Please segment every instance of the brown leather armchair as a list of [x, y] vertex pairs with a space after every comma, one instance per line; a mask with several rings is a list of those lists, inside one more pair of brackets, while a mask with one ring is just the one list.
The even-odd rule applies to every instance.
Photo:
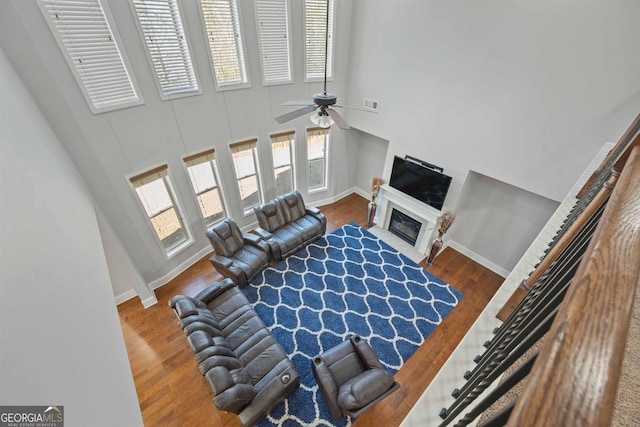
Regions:
[[348, 416], [355, 418], [384, 398], [399, 388], [399, 384], [394, 380], [394, 376], [383, 368], [378, 357], [368, 343], [359, 336], [355, 336], [348, 340], [330, 349], [314, 359], [312, 363], [312, 371], [333, 418], [338, 419], [343, 416]]
[[226, 277], [231, 279], [239, 286], [244, 287], [258, 274], [270, 264], [271, 258], [269, 245], [260, 237], [254, 234], [242, 233], [234, 219], [229, 218], [215, 226], [206, 234], [216, 253], [209, 259], [216, 270]]

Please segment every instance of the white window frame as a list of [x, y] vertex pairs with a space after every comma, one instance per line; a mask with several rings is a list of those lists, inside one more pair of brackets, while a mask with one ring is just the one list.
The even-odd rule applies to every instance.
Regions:
[[[332, 81], [334, 76], [335, 42], [335, 0], [304, 0], [304, 11], [303, 15], [304, 27], [303, 26], [304, 34], [304, 82], [316, 82], [324, 80], [324, 47], [325, 39], [319, 40], [315, 42], [322, 45], [316, 48], [322, 50], [322, 70], [310, 75], [308, 70], [309, 66], [309, 62], [310, 48], [309, 50], [310, 41], [308, 37], [308, 21], [307, 17], [308, 11], [320, 7], [328, 1], [329, 7], [328, 49], [327, 71], [327, 81]], [[326, 13], [317, 25], [323, 31], [326, 25]]]
[[294, 83], [293, 77], [291, 56], [290, 17], [290, 5], [288, 0], [254, 0], [255, 19], [263, 86], [267, 86]]
[[[143, 99], [119, 35], [107, 2], [100, 0], [94, 0], [96, 7], [93, 13], [84, 15], [89, 26], [97, 29], [101, 28], [106, 38], [98, 41], [90, 39], [85, 30], [85, 25], [65, 26], [66, 31], [59, 27], [55, 17], [64, 16], [69, 13], [75, 16], [76, 24], [83, 16], [81, 9], [87, 7], [87, 1], [78, 2], [79, 8], [73, 8], [69, 2], [60, 3], [56, 0], [38, 0], [38, 5], [92, 113], [97, 114], [143, 104]], [[109, 49], [106, 41], [113, 41], [113, 46]], [[108, 72], [104, 71], [104, 64], [109, 64]], [[100, 51], [94, 50], [88, 48], [100, 46]], [[102, 13], [96, 13], [98, 5]], [[114, 76], [120, 77], [117, 81]], [[89, 14], [92, 19], [87, 19]], [[96, 32], [93, 36], [99, 36]]]
[[[307, 192], [312, 193], [325, 190], [328, 188], [329, 167], [330, 133], [329, 132], [330, 128], [313, 127], [313, 128], [306, 128], [307, 170]], [[323, 185], [315, 187], [309, 187], [309, 170], [311, 161], [320, 159], [324, 159], [324, 181]], [[309, 137], [316, 135], [324, 135], [324, 157], [318, 157], [311, 159], [309, 157]]]
[[[127, 176], [127, 181], [146, 221], [161, 251], [167, 260], [171, 258], [182, 251], [189, 246], [194, 243], [193, 235], [187, 221], [185, 221], [184, 211], [173, 186], [168, 164], [165, 163], [157, 165], [139, 173]], [[169, 248], [165, 248], [151, 220], [156, 216], [167, 211], [166, 209], [156, 213], [152, 216], [148, 215], [145, 207], [136, 190], [137, 187], [157, 180], [161, 178], [168, 194], [181, 226], [187, 236], [185, 240]]]
[[[276, 197], [283, 195], [296, 189], [296, 178], [295, 155], [295, 130], [273, 133], [269, 135], [272, 159], [272, 163], [274, 175], [274, 190]], [[285, 141], [289, 143], [289, 152], [290, 160], [289, 164], [277, 166], [279, 168], [289, 166], [291, 167], [291, 175], [292, 183], [291, 181], [292, 188], [288, 191], [281, 193], [278, 191], [275, 161], [273, 157], [273, 145], [280, 143]]]
[[[174, 28], [176, 37], [174, 43], [179, 44], [178, 51], [182, 51], [180, 55], [170, 60], [165, 55], [173, 52], [159, 52], [155, 60], [151, 52], [156, 50], [156, 44], [151, 45], [148, 40], [153, 38], [152, 35], [147, 33], [141, 20], [136, 3], [144, 4], [146, 0], [129, 0], [139, 34], [145, 47], [145, 52], [151, 68], [159, 94], [162, 100], [166, 100], [201, 94], [202, 92], [190, 48], [190, 42], [187, 34], [182, 16], [183, 16], [180, 2], [176, 0], [163, 0], [172, 10], [172, 15], [175, 21]], [[178, 67], [182, 79], [185, 79], [190, 83], [181, 88], [173, 88], [174, 82], [169, 81], [168, 84], [164, 84], [157, 69], [165, 67], [163, 58], [167, 59], [168, 65], [174, 68]], [[172, 46], [170, 50], [175, 51], [175, 46]]]
[[[221, 91], [248, 88], [251, 87], [246, 50], [242, 20], [241, 6], [237, 0], [199, 0], [200, 6], [200, 14], [204, 33], [207, 43], [207, 47], [211, 68], [213, 74], [216, 91]], [[223, 1], [228, 3], [229, 8], [235, 33], [236, 45], [242, 52], [237, 52], [236, 59], [240, 74], [239, 80], [233, 81], [220, 81], [216, 68], [216, 53], [211, 43], [210, 27], [208, 25], [207, 13], [205, 11], [206, 8], [210, 7], [212, 2], [218, 2]]]
[[[252, 176], [256, 177], [257, 190], [259, 202], [256, 205], [246, 208], [242, 206], [243, 211], [244, 217], [253, 213], [253, 207], [264, 204], [264, 195], [262, 185], [261, 173], [259, 165], [257, 147], [258, 138], [253, 138], [245, 140], [239, 141], [229, 144], [229, 148], [231, 152], [234, 174], [236, 181], [236, 186], [241, 204], [242, 205], [242, 200], [240, 185], [241, 180], [245, 179]], [[252, 158], [254, 164], [255, 174], [240, 176], [236, 168], [235, 161], [232, 156], [236, 152], [241, 152], [247, 150], [251, 150]]]
[[[229, 217], [227, 206], [228, 204], [221, 183], [217, 163], [215, 157], [215, 148], [211, 148], [204, 151], [182, 157], [183, 162], [186, 174], [188, 175], [196, 202], [198, 204], [200, 215], [204, 225], [205, 229], [209, 230], [218, 223]], [[198, 200], [198, 196], [213, 190], [217, 190], [222, 206], [223, 218], [212, 222], [208, 224]], [[202, 163], [208, 163], [211, 169], [214, 179], [216, 185], [204, 189], [198, 192], [193, 185], [189, 168]], [[198, 163], [191, 165], [196, 160]]]

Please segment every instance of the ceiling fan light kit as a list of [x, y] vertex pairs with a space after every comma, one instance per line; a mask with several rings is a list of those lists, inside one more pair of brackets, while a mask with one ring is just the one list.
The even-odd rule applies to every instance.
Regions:
[[[333, 107], [352, 108], [340, 105], [336, 105], [337, 99], [336, 95], [327, 93], [327, 67], [329, 19], [329, 5], [327, 0], [325, 40], [324, 85], [323, 93], [315, 94], [312, 101], [288, 101], [282, 105], [299, 105], [304, 107], [276, 117], [275, 121], [281, 124], [306, 114], [311, 113], [310, 118], [311, 122], [320, 127], [324, 128], [328, 128], [335, 123], [342, 129], [351, 129], [347, 123]], [[368, 110], [360, 109], [366, 111]]]

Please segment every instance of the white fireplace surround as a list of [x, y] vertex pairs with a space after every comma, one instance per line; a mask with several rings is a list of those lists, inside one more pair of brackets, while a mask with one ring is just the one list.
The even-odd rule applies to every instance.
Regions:
[[407, 215], [421, 223], [420, 230], [414, 248], [423, 254], [426, 254], [432, 240], [436, 237], [437, 233], [435, 227], [442, 212], [430, 206], [387, 185], [382, 185], [378, 197], [378, 209], [376, 213], [376, 222], [381, 229], [388, 230], [391, 217], [392, 210], [395, 209]]

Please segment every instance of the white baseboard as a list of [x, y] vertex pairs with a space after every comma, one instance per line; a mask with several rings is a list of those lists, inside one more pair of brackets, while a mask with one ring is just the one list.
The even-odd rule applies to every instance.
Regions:
[[462, 245], [452, 240], [448, 240], [445, 244], [443, 248], [447, 246], [451, 247], [462, 254], [475, 261], [492, 271], [501, 276], [505, 278], [509, 275], [510, 271], [504, 268], [481, 256]]
[[[314, 201], [309, 203], [305, 198], [305, 203], [311, 206], [316, 207], [334, 203], [343, 198], [353, 193], [356, 193], [362, 195], [360, 190], [356, 187], [352, 187], [338, 194], [328, 198]], [[367, 196], [363, 196], [364, 198], [369, 197]]]
[[148, 284], [149, 289], [154, 290], [162, 286], [170, 281], [186, 270], [188, 268], [204, 257], [211, 252], [212, 252], [212, 248], [208, 247], [205, 247], [187, 259], [169, 272], [163, 276], [149, 283]]
[[118, 305], [124, 302], [136, 297], [137, 293], [132, 289], [127, 290], [127, 291], [115, 296], [115, 301], [117, 306]]
[[154, 294], [150, 297], [142, 301], [143, 306], [145, 309], [150, 307], [158, 303], [158, 301]]

